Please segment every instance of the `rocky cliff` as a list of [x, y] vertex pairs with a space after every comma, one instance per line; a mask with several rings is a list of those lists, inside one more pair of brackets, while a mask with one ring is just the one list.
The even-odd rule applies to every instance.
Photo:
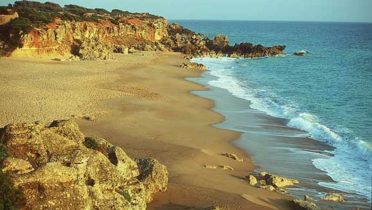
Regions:
[[70, 57], [74, 57], [82, 59], [111, 59], [111, 52], [127, 52], [129, 48], [140, 50], [152, 51], [156, 50], [181, 52], [194, 56], [216, 56], [249, 57], [271, 56], [283, 53], [285, 46], [267, 47], [246, 43], [230, 46], [226, 36], [218, 36], [211, 40], [207, 37], [184, 28], [177, 24], [171, 24], [164, 18], [146, 13], [130, 13], [126, 11], [117, 10], [107, 11], [103, 9], [89, 9], [74, 5], [66, 5], [62, 7], [57, 4], [48, 2], [44, 3], [25, 1], [18, 1], [11, 5], [0, 8], [0, 15], [4, 20], [0, 27], [0, 53], [4, 56], [25, 56]]
[[111, 144], [104, 139], [84, 137], [74, 121], [55, 121], [46, 126], [36, 123], [28, 123], [10, 124], [0, 130], [0, 161], [1, 165], [0, 178], [0, 209], [114, 209], [140, 210], [146, 209], [146, 204], [151, 201], [155, 193], [165, 191], [168, 183], [168, 173], [166, 167], [154, 159], [140, 159], [134, 160], [128, 157], [122, 149]]

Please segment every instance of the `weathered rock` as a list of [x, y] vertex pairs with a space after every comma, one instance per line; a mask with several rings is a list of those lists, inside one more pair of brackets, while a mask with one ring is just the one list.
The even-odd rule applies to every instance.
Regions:
[[264, 189], [271, 192], [275, 191], [276, 189], [274, 186], [270, 185], [260, 185], [259, 188]]
[[210, 40], [207, 36], [201, 34], [197, 34], [176, 24], [172, 24], [168, 26], [168, 36], [163, 38], [161, 41], [167, 47], [174, 51], [181, 52], [190, 55], [198, 57], [219, 57], [223, 56], [238, 57], [254, 57], [273, 56], [284, 53], [285, 46], [281, 46], [265, 47], [261, 45], [254, 45], [250, 43], [243, 43], [232, 46], [228, 45], [228, 40], [227, 36], [221, 35], [216, 36], [214, 40]]
[[344, 198], [343, 195], [342, 195], [338, 193], [328, 193], [330, 194], [326, 194], [322, 199], [322, 200], [336, 202], [344, 202]]
[[101, 138], [96, 138], [89, 137], [85, 139], [84, 145], [89, 148], [101, 152], [115, 167], [121, 174], [122, 176], [126, 178], [130, 178], [135, 177], [139, 175], [138, 167], [135, 161], [128, 157], [122, 149], [113, 145], [105, 140]]
[[286, 190], [282, 188], [285, 187], [293, 185], [299, 183], [297, 180], [291, 179], [286, 178], [275, 175], [270, 174], [266, 172], [261, 172], [256, 176], [252, 174], [246, 176], [246, 178], [250, 185], [254, 186], [271, 191], [276, 191], [282, 193], [286, 193]]
[[224, 156], [240, 162], [244, 161], [243, 160], [243, 159], [238, 157], [236, 154], [230, 153], [223, 153], [222, 156]]
[[111, 53], [113, 51], [111, 46], [108, 45], [99, 41], [99, 40], [90, 39], [82, 42], [78, 47], [77, 56], [79, 56], [81, 60], [93, 60], [97, 59], [106, 60], [112, 59], [113, 57]]
[[44, 164], [48, 161], [48, 155], [45, 146], [41, 137], [41, 126], [35, 124], [27, 123], [20, 123], [18, 124], [13, 124], [5, 126], [0, 142], [4, 144], [10, 157], [26, 160], [34, 167], [40, 166]]
[[203, 71], [207, 70], [206, 66], [205, 66], [202, 64], [200, 64], [191, 62], [189, 63], [184, 63], [181, 65], [181, 69], [182, 68], [190, 70], [194, 70]]
[[228, 45], [229, 47], [229, 40], [227, 36], [223, 35], [219, 35], [215, 36], [212, 42], [212, 43], [216, 50], [221, 50], [227, 47]]
[[164, 192], [167, 190], [168, 180], [168, 172], [166, 167], [158, 162], [157, 160], [153, 159], [137, 159], [136, 161], [138, 165], [139, 171], [140, 173], [138, 177], [137, 176], [138, 180], [142, 182], [145, 188], [146, 198], [146, 202], [148, 202], [152, 201], [152, 199], [155, 193], [160, 192]]
[[21, 174], [25, 174], [30, 172], [34, 170], [31, 164], [26, 160], [16, 158], [8, 157], [3, 162], [2, 171], [5, 173]]
[[300, 183], [298, 181], [294, 179], [290, 179], [274, 175], [266, 175], [266, 180], [267, 184], [273, 185], [273, 186], [281, 188], [282, 187], [292, 186], [292, 185]]
[[268, 185], [267, 184], [266, 180], [262, 179], [258, 181], [260, 182], [258, 183], [262, 186]]
[[247, 58], [262, 57], [280, 55], [278, 54], [283, 54], [285, 47], [285, 46], [278, 45], [280, 46], [265, 47], [261, 45], [254, 45], [250, 43], [242, 43], [238, 44], [233, 45], [235, 46], [230, 46], [225, 49], [224, 50], [225, 53], [229, 55], [236, 54], [233, 56], [237, 56]]
[[265, 178], [268, 173], [266, 172], [260, 172], [259, 175], [260, 179], [265, 179]]
[[239, 58], [240, 57], [237, 53], [233, 52], [235, 53], [231, 53], [229, 56], [229, 57], [234, 58]]
[[78, 126], [76, 122], [71, 120], [54, 120], [49, 126], [49, 130], [50, 130], [64, 137], [77, 142], [80, 143], [84, 141], [84, 134], [80, 131]]
[[252, 175], [248, 175], [247, 178], [248, 181], [251, 186], [254, 186], [258, 183], [256, 177]]
[[140, 160], [140, 166], [141, 174], [135, 161], [129, 158], [122, 149], [115, 146], [100, 138], [84, 138], [76, 123], [68, 120], [55, 121], [48, 126], [32, 123], [10, 124], [3, 129], [0, 141], [6, 148], [8, 156], [3, 162], [1, 170], [8, 173], [11, 178], [11, 184], [22, 192], [24, 202], [18, 204], [19, 209], [120, 209], [137, 210], [146, 209], [146, 203], [151, 201], [154, 193], [167, 190], [168, 174], [166, 168], [155, 160]]
[[320, 209], [316, 204], [311, 201], [306, 200], [294, 199], [293, 201], [292, 199], [292, 204], [296, 210], [320, 210]]
[[80, 186], [75, 184], [77, 175], [77, 171], [75, 168], [67, 167], [58, 162], [50, 162], [38, 168], [32, 173], [27, 174], [23, 176], [18, 176], [13, 178], [14, 186], [22, 190], [25, 201], [25, 205], [22, 209], [44, 209], [42, 208], [51, 209], [85, 209], [90, 206], [88, 196], [88, 190], [86, 186]]

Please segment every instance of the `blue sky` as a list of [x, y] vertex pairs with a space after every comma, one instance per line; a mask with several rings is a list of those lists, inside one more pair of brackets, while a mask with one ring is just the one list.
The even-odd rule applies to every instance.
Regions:
[[[101, 8], [110, 9], [117, 8], [134, 12], [148, 12], [163, 16], [169, 19], [196, 19], [219, 20], [266, 20], [289, 21], [327, 21], [350, 22], [372, 22], [372, 0], [48, 0], [62, 5], [67, 4], [75, 4], [93, 8]], [[2, 5], [15, 2], [8, 0], [0, 0]]]

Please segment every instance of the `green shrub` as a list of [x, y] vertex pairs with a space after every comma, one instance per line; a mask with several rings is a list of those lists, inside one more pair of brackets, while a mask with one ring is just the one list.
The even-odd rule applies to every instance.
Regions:
[[115, 16], [122, 15], [126, 15], [131, 14], [131, 13], [127, 11], [123, 11], [118, 9], [113, 9], [111, 12], [111, 14]]
[[8, 23], [6, 24], [9, 28], [9, 30], [16, 34], [20, 32], [24, 32], [26, 33], [30, 31], [33, 27], [32, 26], [32, 22], [27, 18], [23, 17], [19, 17], [19, 18], [14, 19]]
[[119, 19], [115, 18], [109, 20], [111, 21], [111, 22], [116, 25], [119, 25], [120, 21], [119, 23]]
[[69, 4], [71, 5], [66, 5], [64, 6], [64, 10], [71, 13], [79, 16], [83, 16], [86, 13], [93, 13], [96, 11], [92, 9], [89, 9], [76, 5]]
[[0, 14], [7, 14], [8, 13], [7, 9], [8, 11], [8, 6], [0, 6]]
[[57, 13], [39, 10], [36, 8], [24, 8], [20, 9], [17, 9], [18, 12], [20, 16], [21, 17], [29, 19], [33, 26], [41, 26], [49, 23], [53, 21], [53, 20], [57, 15], [56, 16]]
[[62, 7], [59, 5], [55, 3], [49, 2], [45, 2], [43, 6], [44, 9], [47, 10], [56, 12], [61, 11], [62, 11]]
[[100, 15], [105, 14], [110, 14], [110, 12], [104, 9], [100, 8], [96, 8], [94, 9], [97, 14], [102, 14]]

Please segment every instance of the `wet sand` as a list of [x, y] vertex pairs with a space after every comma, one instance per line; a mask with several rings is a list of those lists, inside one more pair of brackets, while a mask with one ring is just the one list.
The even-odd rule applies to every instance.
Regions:
[[[157, 195], [154, 201], [149, 205], [149, 209], [184, 209], [192, 207], [201, 208], [215, 205], [231, 209], [289, 209], [289, 197], [284, 195], [248, 186], [242, 178], [255, 168], [245, 152], [232, 145], [232, 141], [240, 137], [240, 133], [217, 128], [212, 125], [225, 120], [221, 115], [211, 110], [214, 105], [213, 101], [189, 93], [195, 90], [206, 90], [203, 86], [187, 81], [184, 77], [199, 77], [201, 72], [186, 71], [178, 67], [184, 60], [182, 55], [171, 53], [142, 53], [135, 55], [116, 55], [116, 60], [108, 61], [61, 62], [37, 59], [8, 58], [0, 60], [0, 92], [2, 99], [0, 103], [0, 126], [13, 122], [42, 120], [46, 122], [55, 119], [65, 119], [73, 115], [94, 117], [95, 121], [77, 120], [85, 135], [102, 137], [121, 147], [132, 157], [154, 157], [167, 166], [170, 173], [170, 180], [168, 191]], [[242, 163], [220, 155], [225, 152], [234, 153], [245, 159]], [[231, 166], [235, 170], [210, 169], [204, 168], [204, 164]]]

